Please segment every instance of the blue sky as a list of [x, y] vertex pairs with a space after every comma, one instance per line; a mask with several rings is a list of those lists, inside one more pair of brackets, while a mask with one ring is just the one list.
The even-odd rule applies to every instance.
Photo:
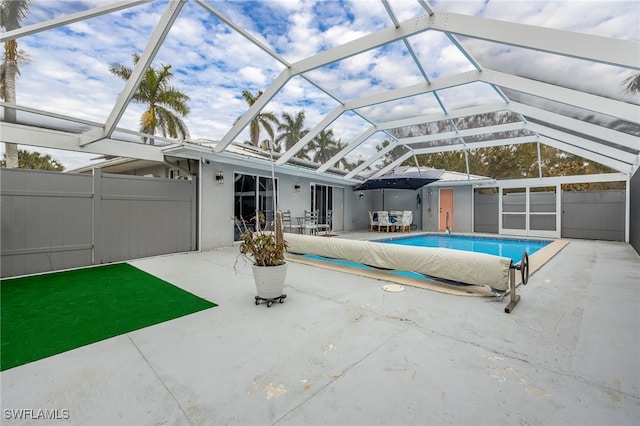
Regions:
[[[31, 62], [23, 68], [17, 83], [17, 104], [100, 122], [104, 122], [124, 85], [123, 81], [108, 72], [109, 65], [115, 63], [131, 65], [131, 54], [141, 52], [167, 4], [164, 0], [157, 1], [22, 38], [18, 46], [29, 54]], [[241, 96], [242, 90], [265, 90], [284, 66], [236, 33], [195, 2], [190, 0], [184, 7], [154, 61], [154, 66], [171, 63], [174, 74], [173, 84], [191, 97], [191, 112], [186, 121], [193, 139], [220, 139], [248, 106]], [[373, 0], [338, 1], [274, 0], [260, 2], [207, 0], [211, 5], [270, 47], [290, 63], [391, 25], [391, 21], [381, 2]], [[434, 9], [624, 39], [640, 40], [640, 4], [636, 1], [448, 1], [430, 2]], [[486, 67], [532, 77], [623, 100], [638, 102], [620, 94], [620, 83], [630, 72], [613, 67], [553, 56], [461, 37], [462, 44]], [[398, 43], [370, 51], [308, 73], [310, 78], [344, 101], [420, 82], [423, 78], [402, 44]], [[469, 70], [473, 67], [443, 34], [432, 30], [410, 38], [410, 42], [431, 80]], [[339, 104], [300, 76], [292, 79], [265, 109], [277, 114], [305, 109], [307, 127], [311, 128]], [[362, 109], [362, 113], [374, 120], [387, 121], [421, 113], [441, 112], [432, 94]], [[104, 0], [33, 0], [27, 25], [109, 3]], [[497, 95], [485, 85], [477, 84], [464, 89], [454, 88], [439, 93], [449, 110], [492, 100]], [[355, 114], [346, 114], [331, 125], [336, 137], [349, 142], [371, 125]], [[391, 7], [401, 21], [426, 13], [416, 0], [390, 0]], [[91, 155], [57, 152], [52, 155], [70, 169], [86, 164]], [[137, 130], [142, 107], [131, 104], [118, 126]], [[352, 154], [365, 156], [382, 140], [380, 135]], [[238, 139], [245, 140], [248, 136], [244, 132]]]

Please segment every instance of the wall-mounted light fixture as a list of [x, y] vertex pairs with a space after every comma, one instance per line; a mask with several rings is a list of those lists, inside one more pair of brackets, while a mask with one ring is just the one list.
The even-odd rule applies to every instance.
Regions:
[[224, 182], [224, 175], [223, 171], [218, 171], [215, 176], [215, 179], [218, 184], [223, 184]]
[[362, 192], [359, 193], [359, 197], [360, 199], [364, 198], [364, 193]]
[[295, 183], [294, 185], [294, 189], [296, 192], [300, 192], [301, 188], [301, 185], [299, 183]]

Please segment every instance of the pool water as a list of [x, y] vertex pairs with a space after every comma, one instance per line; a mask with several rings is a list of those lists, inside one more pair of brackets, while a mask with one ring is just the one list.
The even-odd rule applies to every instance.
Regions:
[[[377, 268], [355, 262], [338, 259], [334, 259], [316, 255], [305, 254], [303, 257], [310, 259], [336, 264], [344, 265], [348, 266], [363, 269], [370, 270], [383, 269], [381, 268]], [[425, 280], [431, 280], [431, 278], [422, 274], [414, 272], [398, 270], [385, 270], [392, 274], [405, 276], [417, 278]]]
[[510, 258], [516, 263], [520, 261], [525, 250], [530, 255], [549, 244], [552, 241], [544, 240], [537, 240], [483, 237], [454, 235], [428, 234], [415, 236], [385, 239], [383, 240], [374, 240], [377, 242], [404, 245], [426, 247], [437, 247], [476, 252]]

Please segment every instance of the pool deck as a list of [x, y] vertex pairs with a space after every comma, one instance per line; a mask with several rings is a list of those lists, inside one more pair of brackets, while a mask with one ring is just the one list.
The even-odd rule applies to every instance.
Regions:
[[[562, 425], [640, 425], [640, 257], [628, 243], [572, 240], [532, 276], [528, 285], [519, 287], [520, 302], [510, 315], [503, 312], [507, 299], [455, 296], [409, 286], [402, 293], [385, 292], [381, 287], [388, 282], [293, 262], [289, 262], [285, 302], [271, 307], [254, 305], [255, 292], [250, 265], [240, 261], [234, 271], [238, 248], [140, 259], [130, 263], [220, 306], [1, 372], [2, 424], [148, 425], [275, 425], [543, 424]], [[11, 409], [58, 410], [60, 420], [14, 420]], [[348, 238], [379, 237], [365, 232]]]

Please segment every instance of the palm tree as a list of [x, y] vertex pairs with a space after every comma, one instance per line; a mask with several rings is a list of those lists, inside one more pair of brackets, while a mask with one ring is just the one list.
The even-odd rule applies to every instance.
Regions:
[[323, 130], [315, 137], [310, 145], [310, 150], [315, 150], [315, 152], [312, 161], [319, 163], [325, 163], [337, 153], [341, 148], [334, 139], [333, 129], [329, 129], [327, 130]]
[[[261, 112], [252, 119], [250, 123], [250, 143], [254, 146], [259, 147], [260, 135], [260, 127], [263, 127], [269, 136], [270, 140], [274, 140], [275, 134], [271, 123], [278, 125], [280, 124], [276, 116], [270, 112]], [[255, 96], [247, 90], [243, 90], [242, 96], [251, 107], [264, 92], [260, 91]]]
[[622, 83], [625, 92], [631, 94], [640, 94], [640, 74], [635, 74], [637, 75], [632, 75], [625, 79]]
[[[304, 127], [305, 113], [304, 111], [299, 111], [293, 116], [286, 112], [282, 114], [282, 120], [283, 120], [277, 129], [280, 133], [276, 139], [276, 143], [282, 145], [284, 142], [284, 151], [288, 150], [292, 147], [310, 131]], [[308, 147], [300, 151], [296, 154], [296, 157], [309, 160], [310, 158], [307, 153]]]
[[[64, 166], [54, 159], [49, 154], [43, 155], [38, 152], [29, 152], [29, 151], [20, 149], [18, 152], [19, 163], [19, 167], [23, 169], [48, 170], [49, 171], [64, 171]], [[7, 160], [1, 160], [0, 163], [0, 167], [4, 167]], [[4, 158], [6, 159], [6, 153]]]
[[[152, 135], [159, 131], [164, 136], [184, 139], [189, 136], [189, 132], [181, 117], [186, 117], [190, 110], [186, 103], [191, 98], [168, 84], [174, 75], [170, 70], [172, 65], [162, 65], [157, 69], [150, 66], [146, 72], [132, 98], [134, 102], [147, 105], [148, 109], [142, 114], [140, 121], [140, 131]], [[111, 73], [125, 80], [131, 78], [132, 68], [123, 65], [115, 64], [109, 67]], [[152, 145], [155, 144], [153, 138], [144, 137], [143, 141]], [[133, 61], [136, 65], [140, 58], [138, 54], [133, 54]]]
[[[341, 157], [336, 164], [338, 165], [336, 166], [341, 166], [345, 169], [348, 170], [352, 170], [356, 166], [344, 157]], [[330, 149], [330, 153], [331, 157], [332, 157], [342, 150], [345, 146], [345, 145], [341, 139], [337, 140], [334, 147]]]
[[[19, 75], [18, 62], [20, 55], [16, 39], [4, 41], [4, 54], [2, 66], [0, 73], [2, 80], [2, 99], [11, 104], [16, 104], [16, 76]], [[30, 5], [30, 0], [0, 0], [0, 26], [7, 31], [11, 31], [20, 28], [28, 13]], [[19, 167], [18, 156], [18, 148], [17, 144], [5, 143], [6, 167], [15, 168]], [[16, 123], [16, 110], [4, 107], [4, 120], [11, 123]]]

